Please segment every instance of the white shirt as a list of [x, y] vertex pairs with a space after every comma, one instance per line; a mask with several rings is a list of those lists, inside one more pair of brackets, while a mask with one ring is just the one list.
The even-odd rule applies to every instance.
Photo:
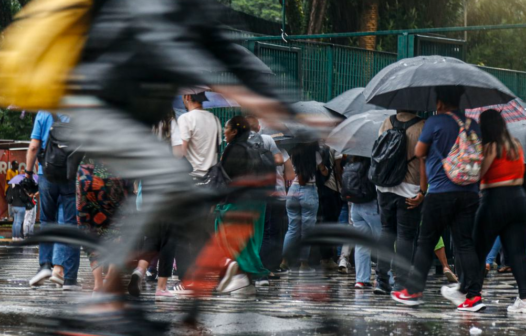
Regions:
[[217, 147], [221, 142], [221, 129], [219, 119], [208, 111], [195, 109], [180, 116], [178, 120], [181, 139], [188, 142], [188, 145], [186, 157], [193, 168], [193, 172], [190, 175], [198, 177], [204, 177], [208, 170], [217, 163], [218, 159]]
[[284, 164], [276, 167], [276, 190], [277, 194], [280, 199], [284, 199], [286, 196], [286, 189], [284, 173], [285, 169], [285, 163], [290, 160], [290, 157], [288, 153], [285, 149], [280, 149], [280, 151], [283, 157], [283, 160]]

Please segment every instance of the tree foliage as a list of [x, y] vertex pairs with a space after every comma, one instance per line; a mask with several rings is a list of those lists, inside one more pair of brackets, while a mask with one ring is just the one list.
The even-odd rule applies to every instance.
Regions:
[[27, 111], [22, 119], [22, 113], [19, 111], [13, 111], [5, 109], [0, 109], [0, 139], [19, 140], [29, 140], [33, 126], [33, 122], [35, 117], [35, 113], [27, 113]]
[[274, 0], [230, 0], [230, 6], [234, 9], [269, 21], [280, 22], [282, 9], [280, 3]]
[[[526, 45], [524, 42], [526, 39], [526, 29], [516, 29], [514, 30], [501, 30], [470, 32], [468, 33], [467, 58], [468, 62], [481, 65], [519, 70], [526, 70]], [[470, 0], [468, 8], [468, 25], [493, 25], [523, 23], [526, 22], [526, 0], [507, 0], [505, 6], [501, 1], [483, 0]]]

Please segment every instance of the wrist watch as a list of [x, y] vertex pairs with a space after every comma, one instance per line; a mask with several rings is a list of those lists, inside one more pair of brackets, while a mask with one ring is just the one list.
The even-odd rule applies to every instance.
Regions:
[[26, 170], [25, 173], [31, 175], [35, 174], [34, 173], [34, 172], [30, 170]]
[[424, 192], [424, 191], [420, 189], [419, 192], [420, 193], [424, 196], [426, 196], [426, 192]]

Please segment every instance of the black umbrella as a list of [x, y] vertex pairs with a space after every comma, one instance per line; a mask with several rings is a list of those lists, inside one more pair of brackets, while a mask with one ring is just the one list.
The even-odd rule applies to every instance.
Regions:
[[494, 76], [474, 66], [454, 58], [439, 56], [421, 56], [400, 61], [384, 69], [372, 79], [365, 89], [363, 93], [368, 103], [378, 105], [390, 109], [416, 111], [432, 111], [436, 109], [436, 102], [435, 87], [442, 86], [464, 86], [465, 92], [461, 100], [460, 109], [474, 108], [496, 104], [504, 104], [515, 98], [514, 94]]
[[375, 141], [377, 140], [379, 131], [382, 124], [385, 120], [396, 113], [396, 111], [390, 110], [383, 110], [379, 111], [373, 110], [357, 115], [351, 116], [333, 130], [327, 139], [326, 144], [340, 153], [354, 156], [371, 157], [372, 149]]
[[364, 88], [354, 88], [343, 93], [334, 98], [330, 101], [324, 105], [328, 109], [343, 115], [347, 118], [351, 116], [372, 110], [383, 110], [382, 107], [366, 103], [365, 98], [363, 94]]

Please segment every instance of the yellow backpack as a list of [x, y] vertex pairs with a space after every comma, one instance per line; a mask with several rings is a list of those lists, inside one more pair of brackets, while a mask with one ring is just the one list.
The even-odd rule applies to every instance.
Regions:
[[0, 106], [14, 105], [23, 109], [32, 110], [44, 109], [49, 110], [56, 109], [66, 90], [66, 81], [71, 70], [79, 61], [86, 38], [91, 16], [91, 10], [94, 0], [33, 0], [16, 15], [14, 21], [5, 31], [5, 36], [0, 49]]

